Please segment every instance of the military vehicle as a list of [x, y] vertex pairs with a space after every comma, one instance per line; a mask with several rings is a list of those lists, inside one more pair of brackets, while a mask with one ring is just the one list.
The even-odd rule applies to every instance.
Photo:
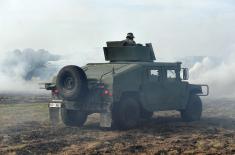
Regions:
[[[87, 116], [93, 113], [100, 113], [100, 127], [110, 127], [114, 126], [120, 129], [128, 129], [137, 126], [141, 119], [149, 119], [153, 114], [153, 112], [171, 110], [179, 110], [184, 121], [196, 121], [200, 119], [202, 111], [202, 103], [199, 96], [207, 96], [209, 92], [209, 85], [197, 85], [188, 83], [188, 68], [181, 68], [181, 62], [155, 62], [156, 58], [151, 44], [131, 46], [124, 46], [122, 41], [107, 42], [107, 47], [103, 47], [105, 60], [110, 62], [104, 63], [90, 63], [82, 67], [71, 65], [63, 67], [59, 72], [54, 82], [46, 84], [46, 88], [52, 91], [53, 99], [48, 107], [61, 107], [61, 117], [64, 124], [70, 126], [81, 126], [85, 123]], [[205, 86], [206, 93], [203, 91]]]

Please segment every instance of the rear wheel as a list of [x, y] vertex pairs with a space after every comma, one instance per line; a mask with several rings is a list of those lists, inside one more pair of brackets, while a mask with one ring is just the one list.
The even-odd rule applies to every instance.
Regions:
[[113, 116], [114, 126], [120, 129], [129, 129], [135, 127], [139, 123], [140, 117], [140, 107], [138, 103], [134, 98], [130, 97], [123, 97], [120, 102], [115, 105], [113, 111]]
[[76, 126], [80, 127], [83, 126], [83, 125], [85, 122], [87, 118], [87, 114], [83, 112], [76, 110], [69, 110], [65, 108], [61, 108], [61, 117], [64, 124], [68, 126]]
[[182, 110], [181, 111], [181, 116], [183, 120], [188, 122], [192, 121], [196, 121], [200, 120], [202, 111], [202, 104], [201, 100], [198, 95], [193, 94], [191, 95], [190, 95], [188, 103], [186, 107], [186, 109]]
[[144, 119], [149, 119], [153, 116], [153, 112], [151, 111], [146, 110], [142, 108], [141, 111], [141, 118]]

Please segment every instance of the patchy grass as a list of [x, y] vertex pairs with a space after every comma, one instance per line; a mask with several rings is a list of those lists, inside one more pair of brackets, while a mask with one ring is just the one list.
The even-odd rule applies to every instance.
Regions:
[[220, 98], [218, 99], [209, 99], [203, 100], [203, 117], [210, 117], [227, 118], [234, 119], [235, 121], [235, 99]]
[[36, 121], [39, 122], [44, 122], [49, 120], [48, 107], [49, 106], [45, 103], [33, 103], [31, 104], [0, 104], [0, 120], [1, 128], [8, 127], [13, 125], [20, 124], [26, 122]]
[[30, 104], [26, 102], [23, 104], [4, 104], [0, 105], [0, 129], [4, 129], [0, 134], [0, 154], [88, 154], [186, 154], [235, 154], [235, 100], [223, 99], [208, 99], [203, 101], [203, 116], [201, 121], [191, 122], [183, 122], [180, 118], [179, 112], [159, 112], [155, 113], [153, 118], [142, 122], [141, 126], [134, 129], [125, 131], [113, 130], [104, 130], [99, 127], [99, 114], [90, 115], [84, 127], [79, 128], [73, 127], [66, 127], [61, 124], [55, 127], [48, 125], [48, 108], [46, 103], [36, 103]]

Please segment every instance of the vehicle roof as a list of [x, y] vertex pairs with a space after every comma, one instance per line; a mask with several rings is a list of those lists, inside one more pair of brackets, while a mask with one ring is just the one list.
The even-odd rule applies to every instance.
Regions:
[[133, 62], [127, 61], [129, 62], [125, 61], [122, 61], [124, 62], [117, 61], [119, 62], [102, 63], [89, 63], [86, 65], [101, 65], [99, 64], [106, 65], [104, 64], [111, 65], [119, 65], [123, 64], [124, 66], [124, 64], [129, 65], [127, 64], [135, 65], [150, 66], [176, 66], [181, 65], [181, 62]]
[[112, 72], [115, 71], [115, 75], [117, 75], [126, 71], [131, 70], [135, 68], [139, 68], [145, 66], [161, 66], [177, 68], [177, 69], [180, 68], [181, 62], [129, 62], [131, 61], [126, 62], [122, 62], [118, 61], [119, 62], [101, 63], [90, 63], [85, 66], [82, 67], [86, 74], [89, 79], [99, 79], [105, 75], [106, 77], [112, 75]]

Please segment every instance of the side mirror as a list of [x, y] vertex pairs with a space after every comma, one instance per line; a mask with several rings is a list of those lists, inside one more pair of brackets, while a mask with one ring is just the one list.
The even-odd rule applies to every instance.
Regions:
[[189, 72], [188, 68], [183, 68], [183, 80], [188, 80], [189, 78]]

